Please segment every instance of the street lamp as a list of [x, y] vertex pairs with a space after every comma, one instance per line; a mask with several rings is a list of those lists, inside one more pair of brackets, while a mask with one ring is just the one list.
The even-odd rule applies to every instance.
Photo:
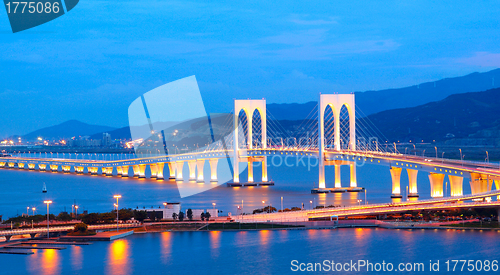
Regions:
[[487, 150], [486, 152], [486, 156], [487, 156], [486, 160], [489, 164], [489, 155]]
[[116, 207], [117, 211], [116, 209], [117, 219], [117, 232], [118, 230], [119, 223], [119, 219], [118, 202], [119, 198], [123, 197], [120, 195], [115, 195], [112, 197], [116, 198]]
[[283, 213], [283, 197], [281, 197], [281, 210]]
[[34, 206], [32, 209], [33, 213], [32, 211], [33, 215], [34, 217], [34, 213], [36, 209]]
[[29, 216], [29, 211], [30, 207], [28, 205], [27, 210], [27, 216]]
[[437, 159], [438, 158], [437, 147], [438, 146], [433, 147], [435, 148], [436, 158]]
[[311, 207], [311, 211], [313, 208], [312, 202], [313, 203], [311, 199], [310, 203]]
[[79, 207], [76, 205], [75, 206], [75, 218], [78, 219], [78, 217], [77, 212]]
[[215, 209], [216, 203], [212, 203], [213, 207], [214, 211]]
[[164, 207], [165, 208], [166, 208], [167, 204], [166, 202], [163, 203]]
[[49, 225], [49, 206], [52, 202], [51, 200], [47, 200], [43, 202], [46, 204], [47, 204], [47, 238], [48, 240], [50, 236]]

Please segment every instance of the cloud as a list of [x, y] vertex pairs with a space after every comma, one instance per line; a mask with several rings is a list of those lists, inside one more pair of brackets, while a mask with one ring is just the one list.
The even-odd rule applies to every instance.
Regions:
[[460, 63], [468, 65], [486, 67], [500, 67], [500, 53], [480, 52], [476, 52], [474, 56], [462, 58], [457, 58], [455, 61], [458, 63]]
[[338, 24], [338, 22], [335, 17], [331, 17], [327, 20], [321, 19], [312, 20], [296, 19], [289, 20], [292, 22], [299, 25], [327, 25]]

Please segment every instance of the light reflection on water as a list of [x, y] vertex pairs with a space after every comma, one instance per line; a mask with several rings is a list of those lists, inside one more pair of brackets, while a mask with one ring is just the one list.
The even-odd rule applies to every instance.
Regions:
[[322, 230], [271, 230], [235, 232], [175, 232], [139, 234], [110, 242], [99, 242], [91, 245], [58, 250], [36, 250], [34, 255], [1, 255], [2, 272], [6, 274], [23, 274], [27, 271], [32, 274], [156, 274], [160, 273], [177, 274], [281, 274], [290, 270], [290, 261], [296, 259], [304, 262], [328, 259], [343, 262], [354, 260], [405, 262], [427, 262], [431, 260], [442, 260], [464, 258], [475, 260], [491, 259], [499, 253], [498, 243], [491, 240], [498, 238], [499, 232], [448, 230], [395, 230], [364, 228], [352, 229]]

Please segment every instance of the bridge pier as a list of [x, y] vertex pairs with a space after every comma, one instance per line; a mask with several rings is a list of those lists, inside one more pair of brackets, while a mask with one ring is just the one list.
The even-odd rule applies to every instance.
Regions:
[[247, 182], [249, 183], [253, 183], [254, 182], [253, 171], [253, 162], [251, 158], [248, 158], [247, 166], [248, 176]]
[[158, 171], [158, 167], [157, 164], [150, 164], [151, 178], [157, 178]]
[[188, 161], [189, 175], [189, 181], [196, 181], [196, 160], [190, 160]]
[[113, 176], [113, 167], [107, 167], [105, 168], [106, 174], [106, 176], [110, 177]]
[[[334, 165], [334, 169], [335, 175], [334, 173], [335, 180], [334, 184], [335, 188], [341, 188], [341, 166], [340, 164], [338, 165]], [[323, 188], [325, 188], [324, 186]]]
[[156, 175], [156, 179], [159, 180], [163, 180], [164, 178], [164, 173], [163, 175], [164, 168], [164, 164], [166, 163], [157, 163], [156, 167], [157, 167]]
[[356, 164], [355, 162], [351, 164], [350, 165], [350, 187], [357, 187], [356, 172]]
[[30, 233], [30, 238], [33, 239], [36, 237], [36, 233]]
[[406, 195], [409, 197], [419, 197], [417, 187], [417, 180], [418, 170], [414, 169], [406, 169], [408, 174], [409, 180], [409, 193]]
[[217, 175], [217, 171], [218, 159], [209, 159], [209, 163], [211, 171], [211, 176], [210, 181], [213, 182], [217, 182], [218, 180]]
[[75, 170], [76, 174], [83, 174], [84, 172], [84, 167], [80, 166], [75, 166]]
[[262, 162], [262, 182], [268, 182], [267, 167], [267, 158], [268, 157], [264, 156]]
[[390, 170], [392, 182], [392, 193], [391, 198], [402, 198], [401, 192], [400, 179], [402, 168], [398, 167], [391, 167]]
[[145, 174], [146, 166], [145, 164], [140, 164], [139, 167], [139, 178], [146, 178]]
[[489, 178], [485, 177], [485, 175], [477, 173], [470, 173], [471, 177], [470, 183], [471, 191], [472, 194], [476, 194], [485, 192], [489, 191], [488, 188], [489, 182]]
[[204, 183], [204, 176], [203, 171], [204, 169], [205, 159], [198, 159], [197, 161], [196, 159], [197, 175], [197, 182]]
[[450, 182], [450, 194], [452, 197], [455, 196], [462, 196], [463, 194], [463, 177], [457, 176], [448, 175]]
[[167, 163], [169, 170], [169, 179], [176, 179], [176, 171], [177, 167], [175, 162], [171, 162]]
[[12, 236], [13, 235], [7, 235], [3, 237], [7, 238], [6, 239], [6, 242], [9, 242]]
[[121, 168], [122, 172], [121, 177], [129, 177], [129, 166], [122, 166]]
[[139, 165], [134, 165], [132, 166], [133, 170], [133, 177], [137, 177], [138, 178], [140, 173], [139, 169]]
[[183, 181], [183, 171], [184, 161], [177, 161], [176, 164], [176, 181]]
[[430, 172], [429, 174], [429, 178], [431, 186], [431, 197], [434, 198], [438, 198], [443, 197], [443, 188], [444, 174], [442, 174]]

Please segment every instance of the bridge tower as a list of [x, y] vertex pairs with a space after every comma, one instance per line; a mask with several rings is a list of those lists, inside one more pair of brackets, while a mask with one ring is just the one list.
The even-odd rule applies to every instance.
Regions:
[[[234, 152], [233, 171], [233, 183], [239, 183], [239, 150], [240, 150], [238, 142], [239, 117], [239, 113], [243, 110], [246, 115], [248, 121], [247, 125], [248, 141], [248, 149], [253, 149], [253, 134], [252, 136], [253, 123], [252, 119], [255, 111], [260, 112], [261, 122], [261, 133], [262, 131], [261, 139], [262, 149], [267, 149], [267, 128], [266, 105], [266, 99], [258, 100], [249, 100], [234, 100], [234, 131], [233, 148]], [[268, 182], [267, 171], [267, 157], [264, 156], [262, 160], [262, 182]], [[253, 183], [253, 168], [252, 164], [253, 160], [252, 158], [248, 158], [248, 181]]]
[[[343, 106], [346, 106], [349, 116], [349, 139], [348, 150], [356, 150], [355, 123], [355, 99], [354, 94], [320, 94], [318, 115], [319, 123], [318, 143], [319, 153], [319, 188], [325, 188], [325, 129], [325, 114], [326, 108], [331, 108], [334, 116], [334, 150], [339, 151], [341, 150], [341, 143], [340, 136], [341, 132], [340, 123], [340, 114]], [[351, 187], [356, 187], [356, 179], [355, 181], [356, 168], [354, 163], [350, 164], [351, 174]], [[336, 178], [335, 187], [340, 187], [340, 175], [336, 176], [338, 171], [339, 175], [341, 170], [337, 167], [335, 168], [336, 173], [335, 178]], [[352, 175], [354, 175], [354, 179], [352, 179]]]

